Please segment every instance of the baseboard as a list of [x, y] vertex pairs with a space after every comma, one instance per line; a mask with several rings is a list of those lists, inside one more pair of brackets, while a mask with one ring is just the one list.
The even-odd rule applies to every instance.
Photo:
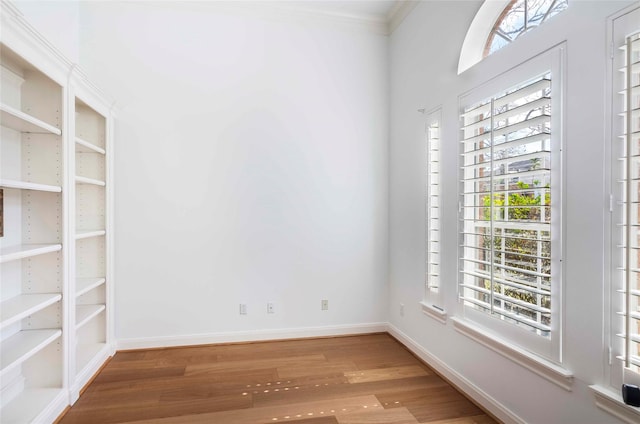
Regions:
[[52, 423], [56, 422], [66, 409], [69, 405], [69, 399], [68, 392], [64, 390], [60, 390], [60, 393], [56, 396], [55, 400], [50, 403], [32, 422], [35, 423]]
[[111, 345], [105, 344], [103, 348], [97, 353], [94, 356], [88, 364], [81, 370], [79, 372], [73, 384], [69, 389], [70, 397], [70, 404], [73, 405], [78, 399], [83, 388], [91, 382], [107, 361], [113, 354], [113, 348]]
[[127, 350], [157, 348], [211, 344], [246, 342], [325, 337], [335, 336], [364, 334], [382, 332], [387, 332], [387, 323], [368, 323], [366, 324], [359, 324], [317, 327], [311, 327], [265, 330], [231, 332], [185, 335], [136, 338], [121, 339], [117, 341], [117, 350]]
[[389, 323], [387, 326], [387, 332], [399, 341], [408, 349], [446, 379], [458, 389], [505, 424], [526, 424], [525, 421], [499, 402], [449, 366], [433, 355], [396, 327]]

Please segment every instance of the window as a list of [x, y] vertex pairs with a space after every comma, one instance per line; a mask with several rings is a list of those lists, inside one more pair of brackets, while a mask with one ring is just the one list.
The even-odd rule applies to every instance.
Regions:
[[608, 44], [611, 50], [608, 72], [611, 92], [607, 110], [610, 114], [609, 129], [610, 139], [607, 152], [611, 163], [609, 175], [611, 191], [609, 209], [611, 213], [609, 221], [610, 253], [606, 259], [610, 270], [609, 297], [605, 297], [604, 305], [609, 321], [608, 367], [606, 368], [609, 384], [590, 386], [594, 393], [597, 406], [628, 423], [637, 423], [640, 417], [640, 409], [624, 404], [620, 389], [622, 383], [640, 385], [640, 258], [640, 13], [640, 7], [634, 5], [621, 11], [608, 21]]
[[495, 23], [486, 43], [483, 56], [485, 57], [491, 54], [512, 42], [521, 35], [543, 23], [549, 18], [566, 9], [568, 5], [568, 0], [512, 0], [502, 13]]
[[459, 292], [466, 317], [497, 331], [509, 340], [549, 359], [559, 360], [559, 338], [561, 266], [561, 175], [560, 80], [559, 64], [562, 49], [558, 48], [522, 65], [461, 99], [461, 173], [459, 279]]
[[553, 16], [568, 8], [568, 0], [491, 0], [483, 3], [473, 20], [466, 35], [461, 52], [458, 67], [458, 75], [493, 53], [511, 43], [522, 35], [539, 26]]
[[614, 44], [617, 48], [614, 55], [613, 92], [613, 129], [612, 150], [613, 166], [612, 187], [613, 195], [612, 240], [613, 244], [612, 261], [612, 281], [614, 288], [613, 311], [616, 315], [613, 321], [613, 332], [619, 337], [620, 343], [614, 343], [615, 353], [623, 367], [613, 370], [612, 382], [617, 385], [623, 382], [634, 384], [640, 383], [640, 118], [640, 24], [640, 8], [616, 21], [614, 29]]
[[427, 116], [426, 129], [426, 170], [425, 205], [426, 231], [425, 243], [426, 247], [425, 270], [425, 307], [436, 309], [430, 313], [437, 318], [443, 318], [444, 311], [442, 307], [440, 284], [440, 182], [440, 132], [441, 110], [438, 109]]

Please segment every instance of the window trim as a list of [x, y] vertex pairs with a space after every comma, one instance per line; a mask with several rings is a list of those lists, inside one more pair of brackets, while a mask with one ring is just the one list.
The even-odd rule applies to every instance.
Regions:
[[600, 385], [590, 385], [589, 388], [594, 394], [596, 406], [612, 415], [629, 424], [636, 424], [640, 418], [640, 408], [638, 408], [625, 404], [620, 393], [620, 392], [612, 390], [612, 388]]
[[442, 324], [446, 324], [447, 320], [447, 314], [446, 310], [438, 307], [436, 305], [430, 304], [425, 301], [421, 301], [420, 304], [422, 312], [426, 315], [436, 320]]
[[[507, 340], [506, 345], [529, 352], [543, 361], [549, 361], [558, 365], [562, 364], [564, 308], [564, 289], [565, 271], [562, 263], [565, 256], [565, 247], [564, 242], [566, 229], [564, 212], [566, 199], [563, 194], [566, 180], [563, 150], [565, 137], [564, 113], [566, 94], [566, 43], [563, 42], [529, 59], [458, 97], [459, 113], [464, 113], [464, 107], [476, 103], [548, 71], [552, 71], [552, 94], [554, 111], [551, 118], [552, 127], [557, 129], [554, 133], [554, 144], [558, 150], [552, 157], [552, 174], [558, 182], [552, 186], [552, 198], [560, 199], [554, 213], [558, 217], [552, 229], [552, 238], [555, 247], [552, 251], [552, 256], [560, 269], [553, 270], [552, 299], [552, 335], [550, 340], [546, 340], [525, 330], [465, 306], [461, 298], [460, 275], [459, 270], [457, 283], [458, 305], [456, 313], [459, 321], [470, 323], [499, 340]], [[458, 237], [462, 237], [463, 226], [458, 219]], [[462, 259], [461, 250], [458, 248], [458, 265]], [[459, 199], [463, 196], [462, 186], [459, 184]]]
[[467, 31], [460, 54], [457, 73], [460, 74], [480, 62], [484, 58], [483, 53], [488, 38], [497, 20], [504, 10], [511, 2], [511, 0], [500, 0], [498, 1], [485, 1], [480, 7]]
[[574, 377], [573, 373], [564, 367], [521, 348], [508, 341], [503, 339], [467, 320], [459, 317], [451, 317], [455, 330], [501, 355], [522, 366], [553, 383], [567, 391], [571, 391], [574, 381]]

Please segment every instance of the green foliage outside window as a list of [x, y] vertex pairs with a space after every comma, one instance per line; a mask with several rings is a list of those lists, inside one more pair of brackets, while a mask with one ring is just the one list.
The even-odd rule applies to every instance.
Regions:
[[[551, 271], [550, 244], [549, 232], [533, 229], [501, 228], [497, 225], [492, 235], [488, 234], [483, 237], [483, 247], [490, 250], [493, 239], [493, 252], [494, 276], [498, 279], [509, 281], [524, 287], [520, 288], [494, 281], [493, 291], [513, 300], [549, 309], [551, 300], [549, 295], [534, 293], [526, 288], [550, 289], [550, 277], [531, 274], [533, 273], [549, 275]], [[520, 181], [511, 188], [515, 192], [507, 193], [493, 193], [493, 203], [490, 195], [483, 196], [482, 201], [484, 207], [482, 213], [484, 220], [489, 221], [493, 212], [495, 222], [503, 221], [527, 223], [540, 222], [549, 223], [551, 199], [549, 183], [541, 188], [538, 181], [533, 181], [531, 185]], [[512, 312], [546, 324], [550, 324], [550, 314], [539, 316], [535, 310], [507, 300], [494, 299], [494, 305], [498, 305]], [[491, 285], [490, 280], [484, 280], [485, 289], [489, 290]]]

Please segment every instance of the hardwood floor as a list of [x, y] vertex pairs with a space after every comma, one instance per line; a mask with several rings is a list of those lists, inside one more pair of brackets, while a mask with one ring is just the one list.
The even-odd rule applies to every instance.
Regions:
[[235, 344], [120, 352], [105, 367], [61, 420], [60, 424], [91, 423], [197, 423], [242, 424], [246, 423], [345, 424], [385, 423], [400, 424], [430, 423], [435, 424], [487, 424], [496, 422], [428, 368], [387, 333], [358, 336], [242, 344]]

